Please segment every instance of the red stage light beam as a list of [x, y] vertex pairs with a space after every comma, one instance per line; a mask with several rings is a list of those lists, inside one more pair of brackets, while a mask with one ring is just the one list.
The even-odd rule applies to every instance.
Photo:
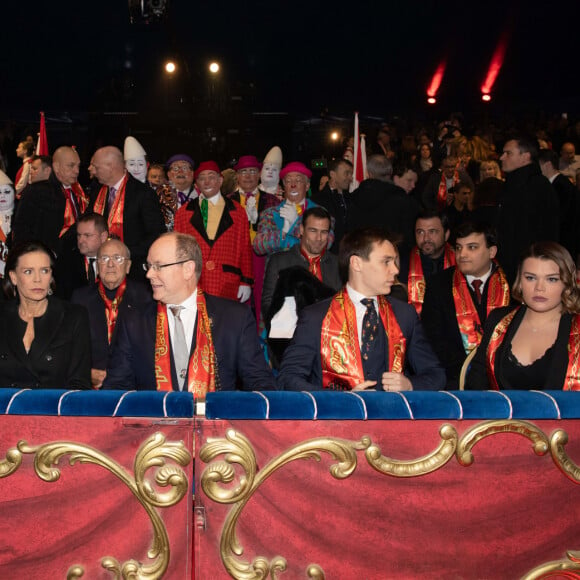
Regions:
[[489, 95], [491, 92], [504, 61], [505, 54], [507, 47], [507, 36], [503, 35], [500, 39], [491, 60], [485, 80], [481, 86], [481, 90], [484, 95]]
[[446, 66], [446, 62], [444, 61], [439, 64], [432, 78], [429, 86], [427, 90], [427, 96], [431, 99], [435, 98], [441, 84], [445, 70]]

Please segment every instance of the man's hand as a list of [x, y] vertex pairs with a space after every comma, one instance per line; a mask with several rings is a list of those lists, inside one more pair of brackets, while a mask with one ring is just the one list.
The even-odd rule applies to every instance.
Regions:
[[360, 391], [367, 390], [367, 391], [371, 390], [373, 391], [377, 389], [372, 388], [376, 386], [377, 382], [377, 381], [367, 380], [353, 388], [352, 391]]
[[237, 297], [240, 302], [243, 303], [247, 301], [250, 298], [251, 294], [251, 287], [247, 285], [240, 285], [238, 289]]
[[385, 372], [382, 376], [382, 386], [383, 390], [396, 392], [403, 391], [414, 390], [410, 381], [405, 375], [401, 373], [391, 372]]
[[93, 389], [100, 389], [104, 380], [106, 376], [106, 371], [104, 370], [91, 368], [91, 381]]

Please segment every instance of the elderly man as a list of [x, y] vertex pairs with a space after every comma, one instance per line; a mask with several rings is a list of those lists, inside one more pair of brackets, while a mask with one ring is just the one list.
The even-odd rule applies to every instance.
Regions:
[[100, 388], [105, 377], [110, 351], [110, 346], [114, 341], [117, 325], [129, 309], [137, 311], [145, 310], [153, 301], [150, 289], [143, 283], [126, 279], [131, 266], [130, 252], [127, 246], [119, 240], [112, 239], [104, 242], [99, 248], [97, 255], [98, 283], [75, 290], [70, 302], [85, 306], [89, 314], [91, 332], [92, 360], [91, 378], [93, 387]]
[[522, 137], [508, 140], [505, 144], [500, 158], [506, 178], [497, 229], [499, 250], [498, 259], [504, 270], [509, 282], [514, 283], [520, 256], [532, 242], [544, 240], [560, 241], [559, 224], [559, 203], [556, 193], [547, 178], [542, 175], [538, 162], [538, 150], [536, 142]]
[[222, 196], [220, 190], [223, 180], [217, 164], [213, 161], [207, 161], [200, 164], [195, 173], [196, 184], [200, 192], [200, 197], [191, 201], [185, 206], [179, 209], [175, 217], [175, 231], [189, 234], [195, 237], [202, 251], [204, 270], [201, 274], [200, 285], [205, 291], [216, 296], [246, 302], [250, 297], [253, 278], [250, 236], [246, 211], [236, 202]]
[[580, 189], [580, 156], [576, 155], [574, 143], [566, 142], [561, 146], [559, 164], [557, 168], [564, 175], [574, 184]]
[[469, 175], [464, 171], [458, 168], [459, 159], [454, 156], [449, 156], [444, 158], [441, 164], [441, 171], [433, 174], [427, 182], [421, 196], [421, 202], [424, 208], [443, 210], [453, 202], [453, 195], [451, 190], [461, 181], [470, 181]]
[[202, 253], [194, 237], [176, 232], [164, 234], [153, 243], [148, 253], [146, 267], [154, 298], [159, 303], [140, 310], [131, 309], [119, 324], [118, 333], [103, 388], [151, 390], [182, 390], [192, 392], [196, 398], [203, 399], [208, 392], [241, 388], [245, 390], [270, 390], [275, 388], [275, 382], [260, 349], [251, 310], [242, 305], [206, 294], [197, 287], [202, 270]]
[[[117, 147], [106, 146], [97, 150], [93, 156], [91, 163], [101, 187], [92, 203], [93, 212], [106, 216], [109, 233], [118, 237], [128, 246], [135, 261], [140, 264], [144, 261], [148, 248], [154, 239], [165, 230], [161, 210], [155, 193], [145, 184], [137, 180], [125, 170], [123, 155]], [[138, 268], [131, 271], [131, 276], [143, 279], [143, 270]]]
[[[271, 207], [263, 212], [258, 223], [258, 231], [253, 243], [253, 248], [257, 255], [269, 255], [278, 251], [290, 248], [300, 242], [300, 232], [301, 216], [308, 208], [318, 206], [312, 201], [308, 200], [306, 196], [310, 186], [311, 171], [301, 162], [291, 162], [280, 173], [284, 185], [285, 201], [275, 207]], [[332, 231], [329, 236], [328, 247], [332, 245], [335, 236]]]
[[372, 389], [394, 391], [418, 389], [436, 390], [444, 387], [444, 373], [424, 334], [414, 309], [403, 302], [387, 298], [398, 274], [397, 253], [389, 234], [381, 229], [369, 228], [351, 232], [343, 238], [339, 255], [340, 270], [348, 276], [347, 286], [332, 298], [305, 308], [300, 317], [293, 341], [284, 353], [279, 378], [279, 385], [286, 390], [359, 390]]
[[36, 240], [44, 241], [58, 256], [62, 251], [71, 251], [76, 245], [76, 232], [75, 223], [88, 207], [88, 199], [78, 181], [80, 159], [75, 149], [63, 145], [54, 152], [52, 161], [53, 171], [49, 179], [30, 184], [26, 189], [18, 205], [13, 224], [13, 241]]

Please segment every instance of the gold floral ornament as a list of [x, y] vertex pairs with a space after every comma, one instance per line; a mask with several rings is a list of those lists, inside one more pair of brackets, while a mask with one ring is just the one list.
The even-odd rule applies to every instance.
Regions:
[[[30, 447], [26, 441], [19, 441], [16, 448], [9, 449], [4, 460], [0, 461], [0, 478], [9, 476], [21, 466], [23, 453], [34, 455], [34, 469], [38, 477], [47, 482], [55, 482], [60, 478], [61, 472], [56, 466], [64, 456], [69, 456], [68, 463], [72, 466], [77, 463], [97, 465], [104, 468], [125, 484], [141, 504], [150, 518], [154, 531], [153, 543], [148, 552], [148, 557], [154, 561], [148, 565], [130, 559], [122, 564], [112, 556], [101, 558], [101, 566], [113, 574], [116, 579], [141, 579], [154, 580], [162, 577], [168, 567], [170, 556], [169, 539], [163, 522], [155, 507], [171, 507], [183, 499], [188, 489], [188, 481], [185, 473], [180, 467], [165, 464], [167, 458], [183, 468], [191, 462], [191, 455], [182, 442], [167, 442], [163, 433], [155, 433], [144, 442], [134, 458], [134, 478], [119, 464], [93, 447], [73, 442], [61, 441]], [[68, 569], [67, 579], [72, 580], [84, 576], [84, 568], [80, 565], [76, 564]], [[170, 489], [165, 493], [158, 493], [150, 481], [145, 476], [149, 469], [155, 469], [155, 482], [157, 486]]]
[[[580, 483], [580, 469], [567, 455], [564, 448], [568, 440], [567, 434], [561, 430], [555, 431], [550, 438], [533, 423], [519, 420], [492, 420], [479, 423], [471, 427], [460, 437], [453, 425], [443, 424], [439, 430], [441, 441], [433, 451], [417, 459], [401, 461], [383, 455], [379, 446], [373, 443], [369, 436], [363, 436], [359, 442], [329, 437], [317, 438], [298, 443], [271, 460], [258, 473], [255, 453], [248, 439], [240, 433], [232, 429], [227, 430], [225, 439], [209, 438], [200, 450], [199, 458], [208, 465], [201, 475], [201, 488], [211, 500], [223, 504], [234, 504], [226, 518], [220, 541], [220, 552], [225, 568], [232, 577], [241, 580], [275, 579], [288, 568], [286, 561], [281, 555], [270, 560], [258, 555], [251, 563], [242, 559], [244, 551], [237, 538], [236, 529], [237, 522], [246, 504], [262, 483], [277, 470], [298, 459], [321, 459], [321, 451], [330, 454], [337, 462], [330, 466], [330, 474], [337, 479], [344, 479], [353, 474], [357, 466], [357, 451], [364, 451], [368, 464], [379, 473], [393, 477], [404, 478], [422, 476], [443, 468], [454, 456], [460, 465], [467, 467], [474, 463], [473, 449], [482, 439], [504, 433], [522, 436], [532, 442], [532, 450], [538, 457], [550, 452], [555, 465], [575, 483]], [[568, 551], [568, 559], [542, 564], [527, 574], [523, 580], [555, 579], [554, 572], [566, 571], [566, 577], [580, 580], [580, 552]], [[310, 564], [306, 570], [306, 577], [318, 580], [325, 580], [324, 570], [317, 564]], [[234, 483], [229, 490], [222, 485]]]

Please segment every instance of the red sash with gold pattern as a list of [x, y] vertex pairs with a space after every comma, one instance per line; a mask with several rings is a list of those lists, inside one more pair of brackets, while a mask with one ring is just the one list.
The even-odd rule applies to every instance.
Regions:
[[[562, 389], [576, 391], [580, 390], [580, 315], [577, 314], [573, 316], [569, 338], [568, 347], [568, 363], [565, 380]], [[498, 349], [503, 342], [508, 328], [519, 309], [519, 307], [509, 313], [501, 319], [494, 329], [489, 342], [486, 353], [486, 366], [490, 389], [499, 390], [499, 386], [495, 373], [495, 362]]]
[[118, 309], [123, 299], [127, 283], [125, 278], [118, 288], [117, 288], [115, 296], [112, 300], [107, 297], [104, 286], [101, 280], [98, 281], [98, 291], [105, 305], [105, 312], [107, 324], [108, 337], [108, 341], [110, 345], [118, 314]]
[[[116, 196], [108, 216], [108, 224], [109, 234], [115, 234], [122, 241], [124, 240], [123, 233], [123, 217], [125, 194], [127, 179], [126, 174], [116, 194]], [[105, 216], [105, 211], [108, 201], [109, 188], [104, 184], [100, 190], [94, 205], [94, 212]]]
[[[437, 206], [439, 210], [443, 210], [448, 206], [447, 202], [448, 192], [445, 173], [443, 171], [437, 193]], [[452, 187], [456, 186], [459, 181], [460, 181], [458, 171], [454, 170]]]
[[[482, 325], [476, 308], [468, 288], [466, 277], [456, 268], [453, 276], [452, 291], [458, 325], [465, 352], [468, 354], [480, 344], [482, 336]], [[498, 267], [491, 275], [487, 282], [488, 286], [486, 310], [488, 315], [495, 308], [508, 305], [510, 298], [509, 286], [502, 270]]]
[[[63, 194], [65, 197], [65, 208], [63, 226], [59, 235], [60, 239], [75, 222], [75, 211], [73, 205], [73, 203], [66, 193], [64, 187], [62, 187]], [[89, 201], [81, 186], [77, 181], [70, 186], [76, 199], [80, 217], [86, 211]]]
[[318, 256], [310, 257], [307, 252], [300, 247], [300, 252], [303, 257], [307, 260], [308, 264], [308, 269], [310, 273], [314, 276], [321, 282], [323, 282], [321, 268], [321, 258], [325, 250]]
[[[196, 347], [189, 361], [188, 374], [188, 391], [193, 393], [195, 399], [205, 399], [206, 392], [214, 392], [216, 388], [216, 360], [211, 329], [211, 322], [208, 316], [205, 299], [202, 291], [198, 287], [197, 294], [197, 318]], [[172, 391], [171, 376], [171, 363], [169, 331], [166, 305], [158, 302], [156, 329], [155, 356], [155, 367], [157, 390]]]
[[[416, 310], [418, 315], [421, 314], [424, 298], [426, 286], [423, 271], [419, 248], [415, 247], [411, 252], [410, 257], [408, 279], [408, 301]], [[456, 264], [455, 254], [451, 246], [446, 243], [444, 247], [444, 260], [443, 265], [444, 269]]]
[[[349, 390], [365, 381], [358, 337], [355, 307], [344, 288], [333, 297], [328, 311], [322, 323], [321, 336], [321, 349], [322, 383], [323, 388], [341, 388]], [[388, 345], [388, 369], [393, 372], [403, 372], [405, 354], [406, 340], [397, 321], [391, 306], [385, 296], [378, 296], [379, 314], [384, 327]]]

